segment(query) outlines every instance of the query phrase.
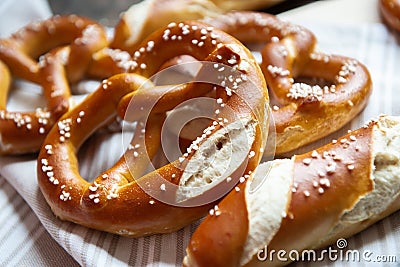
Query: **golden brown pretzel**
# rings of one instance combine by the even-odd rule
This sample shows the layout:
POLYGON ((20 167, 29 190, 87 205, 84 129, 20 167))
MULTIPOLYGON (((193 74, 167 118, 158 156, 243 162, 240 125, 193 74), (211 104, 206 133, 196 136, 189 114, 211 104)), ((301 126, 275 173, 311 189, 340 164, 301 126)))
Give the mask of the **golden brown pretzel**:
POLYGON ((214 18, 209 18, 204 21, 235 36, 244 43, 261 43, 265 45, 262 51, 262 60, 261 67, 265 76, 274 104, 272 113, 276 128, 276 154, 285 153, 312 142, 337 130, 351 120, 365 107, 372 88, 370 75, 366 67, 354 59, 341 56, 324 54, 315 50, 316 38, 310 31, 302 27, 280 20, 276 17, 265 13, 251 12, 231 12, 214 18), (321 79, 328 83, 326 86, 299 81, 302 78, 321 79))
POLYGON ((6 89, 1 91, 2 96, 0 126, 1 143, 0 154, 16 154, 29 153, 38 151, 47 133, 58 118, 70 108, 70 82, 74 83, 86 77, 99 79, 103 79, 112 75, 126 71, 125 62, 130 60, 130 55, 126 52, 106 48, 107 42, 105 29, 96 22, 83 17, 70 15, 68 16, 57 16, 27 25, 9 38, 0 40, 0 58, 10 67, 11 73, 20 78, 37 83, 43 87, 43 94, 47 101, 47 107, 43 109, 39 108, 33 112, 11 112, 6 109, 6 103, 9 87, 7 83, 7 76, 2 77, 6 89))
POLYGON ((301 254, 304 249, 317 249, 331 244, 340 238, 346 238, 359 232, 379 220, 400 209, 400 180, 398 174, 400 167, 398 150, 400 145, 398 141, 400 125, 400 117, 381 117, 365 126, 342 137, 325 146, 302 155, 295 156, 291 159, 276 160, 271 163, 271 170, 265 163, 261 164, 252 176, 257 181, 265 179, 258 191, 250 192, 251 179, 240 185, 240 191, 230 193, 200 225, 192 237, 187 250, 187 256, 184 262, 184 266, 281 266, 290 263, 289 253, 294 250, 301 254), (278 261, 276 252, 271 258, 270 251, 285 251, 279 256, 288 261, 278 261))
MULTIPOLYGON (((266 140, 266 132, 260 131, 268 123, 266 111, 268 97, 262 73, 251 54, 240 42, 225 33, 202 23, 191 21, 172 24, 149 37, 134 55, 130 71, 135 73, 118 75, 105 80, 98 89, 70 111, 63 115, 47 136, 39 155, 37 172, 39 185, 44 196, 56 216, 85 226, 122 235, 137 236, 174 231, 203 215, 209 206, 207 201, 198 207, 178 207, 162 202, 146 192, 137 182, 147 185, 148 189, 163 193, 172 190, 170 184, 181 184, 184 176, 189 179, 185 181, 191 186, 190 171, 186 172, 186 167, 193 163, 202 166, 201 171, 207 168, 203 165, 211 159, 201 160, 205 153, 219 155, 226 147, 221 141, 227 142, 231 140, 223 135, 218 135, 224 127, 235 126, 227 135, 235 133, 237 124, 243 123, 246 127, 245 138, 246 158, 243 162, 244 172, 251 173, 259 163, 266 140), (140 120, 130 147, 115 165, 101 174, 92 182, 85 181, 79 174, 76 155, 80 145, 108 118, 115 116, 118 106, 124 106, 121 98, 127 99, 143 92, 151 96, 156 89, 143 77, 151 77, 167 60, 182 54, 190 54, 198 59, 211 62, 214 67, 210 70, 204 69, 206 73, 216 73, 214 68, 230 67, 239 73, 242 80, 236 80, 236 86, 227 89, 229 82, 225 78, 230 78, 233 72, 229 70, 229 77, 223 77, 221 69, 218 76, 224 81, 225 85, 217 84, 216 94, 223 102, 216 117, 228 114, 225 120, 218 121, 209 128, 202 140, 198 140, 191 152, 177 160, 142 177, 144 171, 158 148, 160 141, 160 129, 164 119, 165 111, 176 105, 170 101, 181 101, 181 98, 169 98, 170 90, 152 109, 147 122, 145 114, 141 114, 139 109, 133 111, 134 118, 140 120), (225 112, 229 108, 235 111, 236 117, 225 112), (195 44, 191 41, 201 38, 203 45, 195 44), (212 148, 217 146, 219 141, 221 146, 212 153, 212 148), (142 85, 141 91, 136 90, 142 85)), ((210 89, 209 85, 202 87, 194 83, 188 87, 206 92, 210 89)), ((214 178, 215 174, 203 175, 203 185, 214 178)), ((219 159, 224 164, 236 155, 230 155, 219 159)), ((238 172, 232 175, 242 175, 238 172)), ((125 111, 129 109, 120 108, 125 111)))
POLYGON ((400 31, 400 1, 398 0, 379 0, 379 5, 380 11, 384 20, 389 26, 398 31, 400 31))
MULTIPOLYGON (((137 149, 128 150, 114 167, 98 176, 91 184, 79 176, 74 148, 79 146, 91 133, 109 118, 115 115, 117 105, 121 97, 129 92, 136 90, 145 85, 147 79, 134 74, 125 75, 121 74, 104 81, 100 88, 69 112, 63 116, 49 134, 39 155, 38 166, 38 177, 39 185, 47 201, 56 215, 63 220, 69 220, 79 224, 124 235, 138 235, 151 233, 164 221, 153 219, 150 213, 146 218, 143 212, 151 207, 155 210, 165 211, 165 221, 170 211, 161 202, 151 206, 152 198, 143 191, 134 181, 130 170, 127 165, 127 158, 129 163, 136 163, 139 174, 146 167, 145 156, 137 157, 135 153, 142 153, 147 152, 151 159, 158 148, 159 140, 159 129, 163 120, 163 115, 153 116, 146 125, 146 148, 142 147, 137 149), (141 214, 141 223, 136 227, 141 229, 140 233, 131 226, 135 221, 136 214, 141 214), (102 103, 102 109, 94 108, 98 103, 102 103), (133 197, 131 192, 136 192, 133 197), (114 216, 121 212, 120 216, 114 216)), ((142 144, 143 134, 136 138, 135 143, 142 144)), ((193 220, 192 214, 180 214, 193 220)), ((139 127, 136 132, 140 132, 143 128, 139 127)))
POLYGON ((57 15, 45 20, 31 23, 14 34, 9 38, 0 40, 0 58, 11 70, 12 74, 21 78, 38 83, 42 82, 39 73, 40 67, 38 63, 38 58, 42 55, 54 48, 66 45, 70 45, 71 52, 68 57, 67 64, 68 81, 75 82, 83 77, 89 64, 92 59, 92 54, 107 46, 107 39, 105 31, 102 26, 96 22, 86 18, 74 15, 69 15, 61 16, 57 15))

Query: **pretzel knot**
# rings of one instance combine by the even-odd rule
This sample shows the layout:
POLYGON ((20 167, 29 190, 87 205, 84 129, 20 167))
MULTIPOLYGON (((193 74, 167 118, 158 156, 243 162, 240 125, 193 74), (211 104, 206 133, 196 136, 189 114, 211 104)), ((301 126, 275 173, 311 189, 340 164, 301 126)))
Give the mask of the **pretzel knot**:
POLYGON ((24 154, 38 151, 46 135, 56 120, 68 110, 72 104, 70 83, 75 83, 86 77, 100 79, 119 73, 126 72, 125 62, 131 59, 127 52, 106 48, 108 43, 105 30, 101 25, 96 22, 80 16, 70 15, 68 16, 54 16, 48 19, 32 23, 21 29, 9 38, 0 40, 0 60, 6 64, 0 64, 2 84, 0 102, 0 154, 24 154), (10 87, 10 70, 13 75, 37 84, 42 87, 47 106, 43 108, 38 108, 33 112, 9 112, 6 107, 8 94, 10 87))
POLYGON ((351 120, 365 107, 372 88, 370 75, 366 67, 355 59, 342 56, 325 54, 316 50, 316 38, 311 32, 302 27, 280 20, 275 16, 263 13, 249 12, 231 12, 224 15, 209 19, 205 19, 206 22, 236 37, 241 41, 247 43, 263 43, 261 67, 272 97, 273 109, 272 113, 276 129, 276 154, 285 153, 312 142, 337 130, 351 120))
POLYGON ((41 192, 57 217, 92 228, 128 236, 140 236, 174 231, 201 217, 210 207, 210 203, 226 194, 238 181, 243 182, 259 163, 266 140, 267 131, 262 131, 268 123, 267 105, 268 99, 265 81, 258 65, 247 48, 229 35, 202 23, 190 22, 173 23, 151 35, 133 54, 133 59, 126 63, 132 73, 116 75, 104 81, 98 89, 61 118, 47 136, 38 158, 38 180, 41 192), (212 123, 199 138, 193 141, 190 151, 164 166, 144 175, 144 172, 159 149, 161 130, 167 112, 186 100, 205 95, 211 92, 215 94, 212 123), (130 143, 124 154, 114 166, 103 172, 91 182, 84 180, 79 174, 76 154, 80 146, 104 121, 118 113, 122 117, 137 121, 136 130, 130 143), (196 81, 174 86, 163 86, 154 84, 147 79, 157 73, 162 65, 170 59, 182 55, 189 55, 206 63, 196 74, 196 81), (241 151, 245 151, 245 159, 237 164, 242 167, 240 172, 234 170, 229 178, 230 183, 220 183, 225 177, 217 172, 241 151), (190 195, 188 203, 194 205, 181 205, 169 202, 167 195, 176 196, 199 188, 201 192, 194 196, 190 195), (226 190, 218 195, 206 195, 210 187, 214 188, 221 184, 226 190), (143 111, 149 104, 150 99, 156 99, 147 113, 143 111), (207 83, 207 77, 214 77, 217 82, 207 83), (229 145, 236 145, 237 149, 229 152, 229 145), (131 109, 131 102, 138 103, 137 108, 131 109), (193 165, 198 166, 197 171, 193 171, 193 165), (192 199, 202 199, 193 203, 192 199))

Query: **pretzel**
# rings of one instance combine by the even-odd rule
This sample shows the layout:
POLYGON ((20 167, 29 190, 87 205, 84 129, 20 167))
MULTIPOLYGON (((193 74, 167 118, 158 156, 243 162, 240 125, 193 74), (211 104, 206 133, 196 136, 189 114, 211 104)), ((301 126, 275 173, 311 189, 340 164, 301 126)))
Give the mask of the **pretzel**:
MULTIPOLYGON (((173 185, 177 185, 176 197, 182 188, 196 189, 197 183, 215 186, 217 172, 239 153, 247 153, 241 164, 244 173, 251 173, 259 163, 266 140, 266 132, 261 130, 268 121, 265 107, 268 101, 265 81, 259 68, 251 54, 240 42, 225 33, 200 22, 171 23, 167 28, 161 29, 148 38, 134 55, 129 74, 119 74, 104 81, 100 87, 82 102, 61 117, 57 124, 47 136, 38 157, 37 172, 39 186, 47 202, 57 217, 89 227, 126 236, 140 236, 174 231, 201 217, 210 206, 209 202, 221 197, 211 198, 199 205, 183 206, 154 197, 149 191, 163 196, 170 192, 174 193, 173 185), (178 102, 199 94, 196 90, 206 93, 215 86, 218 107, 213 124, 205 130, 204 135, 194 141, 189 151, 178 159, 154 171, 142 176, 160 144, 160 133, 166 111, 178 104, 169 102, 178 102), (76 154, 80 146, 101 124, 105 120, 120 111, 125 119, 131 116, 138 122, 134 137, 125 153, 114 166, 103 172, 91 182, 85 181, 79 174, 76 154), (124 105, 125 101, 135 101, 137 95, 142 108, 146 106, 146 96, 157 95, 159 87, 155 87, 144 78, 150 77, 157 72, 164 62, 182 54, 188 54, 211 63, 212 69, 203 68, 198 74, 217 75, 225 84, 189 83, 188 88, 195 92, 182 100, 180 86, 174 90, 165 90, 161 86, 162 97, 148 115, 141 113, 141 107, 132 111, 124 105), (242 80, 235 79, 236 84, 230 84, 224 75, 233 75, 232 69, 238 72, 242 80), (227 154, 228 143, 232 144, 241 143, 233 155, 227 154), (202 175, 201 182, 195 179, 199 173, 192 172, 191 165, 198 166, 202 175), (203 45, 194 44, 193 40, 201 40, 203 45), (210 169, 206 164, 216 164, 210 169), (221 67, 226 68, 228 72, 222 72, 221 67), (226 111, 233 110, 234 116, 226 111), (242 123, 245 128, 238 128, 242 123), (214 66, 221 70, 216 72, 214 66), (216 161, 212 162, 213 155, 216 161)), ((232 187, 241 174, 240 170, 232 174, 232 187)), ((198 197, 202 198, 210 188, 205 187, 198 197)))
POLYGON ((10 68, 13 75, 37 83, 41 83, 40 72, 40 67, 37 61, 38 57, 44 54, 54 48, 66 45, 70 45, 71 53, 69 54, 67 66, 68 80, 72 82, 76 82, 82 78, 91 60, 92 54, 107 46, 107 38, 103 27, 94 21, 75 15, 69 15, 61 16, 57 15, 45 20, 31 23, 14 34, 9 38, 0 40, 0 59, 10 68))
POLYGON ((111 43, 111 47, 129 51, 133 51, 146 37, 159 28, 167 26, 170 22, 186 20, 197 20, 209 17, 217 17, 229 11, 236 10, 255 10, 274 5, 283 0, 256 0, 240 1, 234 0, 230 1, 224 0, 145 0, 132 5, 125 11, 121 15, 120 19, 114 29, 114 35, 111 43))
POLYGON ((268 168, 268 163, 260 164, 252 177, 254 182, 259 183, 264 180, 258 190, 254 191, 251 178, 240 184, 238 192, 233 191, 214 208, 194 233, 187 249, 184 266, 280 266, 291 263, 296 256, 288 253, 295 250, 301 255, 302 251, 321 248, 331 244, 341 238, 346 238, 359 232, 381 219, 400 209, 400 190, 398 144, 400 121, 399 117, 381 117, 327 145, 302 155, 294 156, 290 159, 274 160, 268 168), (281 249, 284 253, 279 254, 280 262, 277 253, 281 249))
POLYGON ((101 79, 105 79, 117 74, 124 73, 128 71, 130 67, 130 63, 132 59, 129 53, 123 50, 119 49, 115 49, 107 47, 100 50, 93 54, 89 65, 87 71, 87 77, 90 78, 101 79))
MULTIPOLYGON (((20 154, 38 151, 47 133, 55 121, 74 104, 70 98, 71 94, 70 83, 76 83, 84 78, 103 79, 117 74, 126 72, 129 67, 126 63, 132 60, 128 52, 106 47, 108 44, 105 29, 96 22, 76 15, 54 16, 49 19, 33 23, 20 30, 9 39, 3 39, 0 43, 0 58, 15 68, 14 75, 38 83, 43 87, 44 95, 48 103, 46 109, 38 109, 33 113, 7 112, 5 99, 2 106, 2 124, 1 131, 3 136, 2 141, 3 148, 0 150, 0 154, 20 154), (22 129, 25 124, 27 129, 22 129), (36 44, 41 46, 35 48, 36 44), (41 44, 45 42, 45 47, 41 44)), ((8 89, 1 91, 7 96, 8 89)))
POLYGON ((209 18, 204 21, 234 36, 244 43, 263 43, 261 66, 272 96, 273 109, 272 113, 274 120, 277 134, 276 139, 276 154, 283 154, 321 138, 339 129, 352 119, 365 107, 372 88, 370 75, 366 67, 354 59, 342 56, 325 54, 316 50, 316 38, 310 31, 302 27, 280 20, 276 17, 265 13, 249 12, 231 12, 214 18, 209 18), (301 78, 312 78, 311 83, 302 82, 301 78), (328 85, 313 84, 321 79, 328 85))
POLYGON ((400 1, 398 0, 380 0, 379 2, 379 6, 381 14, 385 22, 392 28, 398 31, 400 31, 400 1))

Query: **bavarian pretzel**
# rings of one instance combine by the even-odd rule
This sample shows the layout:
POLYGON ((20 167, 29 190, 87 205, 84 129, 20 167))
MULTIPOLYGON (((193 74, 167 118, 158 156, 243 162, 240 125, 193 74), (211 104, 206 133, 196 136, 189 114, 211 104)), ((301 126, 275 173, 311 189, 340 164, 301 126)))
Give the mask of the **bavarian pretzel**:
POLYGON ((316 50, 316 38, 310 31, 300 26, 285 22, 272 15, 256 12, 231 12, 214 18, 209 18, 204 21, 234 36, 244 43, 260 43, 265 45, 262 51, 262 61, 261 66, 274 104, 272 113, 276 129, 276 154, 288 152, 321 138, 339 129, 352 119, 365 107, 372 88, 370 75, 366 67, 355 59, 342 56, 325 54, 316 50), (322 79, 328 84, 324 85, 302 82, 300 78, 310 78, 314 82, 322 79))
MULTIPOLYGON (((272 15, 258 12, 229 12, 225 14, 219 10, 213 13, 202 12, 193 18, 202 17, 203 21, 232 35, 245 43, 260 43, 266 46, 262 51, 262 61, 261 66, 273 99, 273 108, 272 112, 276 129, 276 154, 283 154, 319 139, 339 129, 352 119, 365 107, 372 88, 372 84, 369 72, 363 64, 351 58, 335 55, 328 55, 316 50, 316 38, 310 31, 302 27, 283 21, 272 15), (328 85, 309 84, 300 80, 305 77, 315 80, 323 80, 328 85)), ((138 28, 137 24, 128 21, 128 17, 136 18, 133 12, 140 8, 163 19, 157 20, 157 25, 164 24, 176 17, 171 15, 165 8, 161 8, 163 1, 153 2, 149 1, 139 6, 134 5, 131 12, 126 13, 127 18, 121 20, 121 24, 131 25, 130 33, 138 28), (147 5, 158 5, 157 9, 152 9, 147 5)), ((143 26, 154 22, 154 20, 144 19, 143 26)), ((148 33, 144 31, 142 36, 137 36, 137 41, 148 33)), ((187 10, 188 6, 180 5, 180 7, 187 10)))
MULTIPOLYGON (((268 122, 266 111, 268 100, 265 81, 257 64, 249 51, 240 43, 229 35, 202 23, 189 21, 180 23, 174 23, 156 32, 143 42, 130 63, 130 74, 120 74, 105 80, 98 89, 70 111, 63 115, 47 136, 39 154, 37 172, 39 186, 47 202, 57 217, 89 227, 122 235, 137 236, 174 231, 202 216, 209 207, 209 202, 197 207, 179 207, 165 203, 148 194, 138 183, 144 183, 148 189, 162 194, 174 189, 169 185, 174 184, 191 189, 197 186, 196 173, 185 169, 189 166, 197 164, 203 176, 201 183, 214 185, 217 171, 244 150, 248 154, 242 164, 244 173, 251 173, 259 163, 266 140, 267 133, 262 130, 268 122), (216 74, 224 83, 218 84, 190 83, 187 88, 193 89, 191 97, 204 93, 215 87, 218 107, 213 124, 205 130, 204 135, 194 141, 190 151, 175 161, 143 176, 143 172, 147 167, 159 146, 161 127, 167 110, 173 107, 182 100, 179 85, 175 91, 160 89, 166 93, 153 108, 148 118, 140 112, 141 108, 130 111, 123 103, 129 99, 135 100, 140 94, 151 97, 159 92, 158 87, 154 87, 143 77, 151 77, 167 60, 183 54, 188 54, 200 60, 210 61, 212 69, 203 68, 199 73, 216 74), (91 182, 85 181, 79 174, 76 154, 81 144, 108 118, 116 115, 118 107, 122 112, 125 118, 131 115, 138 122, 134 138, 125 153, 113 167, 103 172, 91 182), (227 153, 228 143, 241 143, 232 154, 227 153), (240 74, 241 82, 236 77, 235 84, 230 84, 228 80, 235 74, 232 69, 240 74), (196 44, 192 40, 202 40, 202 45, 196 44), (241 124, 245 125, 245 129, 236 127, 241 124), (234 139, 235 133, 242 139, 234 139), (223 72, 221 68, 226 68, 228 72, 223 72), (207 165, 216 164, 210 169, 207 165), (227 109, 233 110, 233 116, 227 109)), ((234 172, 232 176, 232 187, 239 178, 240 172, 234 172)))
POLYGON ((267 163, 260 164, 252 177, 237 186, 239 190, 232 192, 218 204, 196 230, 189 244, 184 262, 184 266, 276 266, 290 263, 289 252, 294 250, 300 253, 306 249, 317 249, 331 244, 340 238, 346 238, 362 230, 386 216, 400 209, 399 143, 400 118, 383 116, 325 146, 305 154, 286 159, 273 161, 269 170, 267 163), (285 250, 284 261, 279 261, 276 256, 271 259, 270 251, 285 250), (258 191, 249 192, 253 182, 260 180, 265 179, 258 191))
POLYGON ((8 75, 1 76, 4 88, 1 92, 0 115, 0 154, 19 154, 37 152, 46 134, 58 118, 69 109, 70 92, 67 80, 76 81, 84 76, 94 53, 107 45, 106 35, 104 29, 93 21, 81 17, 69 15, 71 16, 55 16, 43 21, 32 23, 21 29, 9 38, 0 40, 0 58, 5 64, 2 69, 8 68, 12 74, 18 77, 41 85, 47 102, 47 108, 39 108, 32 112, 12 112, 7 110, 6 106, 8 93, 10 85, 8 75), (37 59, 53 49, 56 49, 40 60, 37 59), (68 48, 60 50, 63 45, 68 45, 68 48), (63 74, 69 76, 64 78, 63 74), (57 58, 52 61, 52 57, 57 58))
POLYGON ((400 1, 398 0, 379 0, 379 5, 380 11, 385 22, 392 28, 398 31, 400 31, 400 1))

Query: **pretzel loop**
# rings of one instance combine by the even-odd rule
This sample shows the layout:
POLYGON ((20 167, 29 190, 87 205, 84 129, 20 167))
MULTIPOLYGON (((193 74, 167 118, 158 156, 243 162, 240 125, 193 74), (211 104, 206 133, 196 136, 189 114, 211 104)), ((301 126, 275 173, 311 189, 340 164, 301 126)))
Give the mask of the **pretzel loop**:
POLYGON ((0 118, 0 154, 24 154, 38 151, 45 137, 56 120, 67 111, 72 103, 69 82, 74 83, 86 77, 97 78, 104 78, 114 74, 125 72, 124 63, 131 58, 128 53, 104 48, 108 45, 105 29, 96 22, 83 17, 72 15, 68 16, 54 16, 46 20, 32 23, 21 29, 9 38, 0 40, 0 58, 6 65, 1 69, 9 68, 13 75, 42 86, 44 97, 47 103, 46 108, 39 108, 32 112, 9 112, 6 106, 9 88, 8 77, 5 70, 3 77, 5 89, 1 91, 0 118))
POLYGON ((81 17, 73 15, 65 16, 60 16, 56 15, 46 20, 40 21, 36 23, 32 23, 21 29, 9 38, 0 40, 0 60, 4 61, 9 67, 14 75, 27 80, 37 83, 41 83, 40 72, 40 67, 37 60, 39 57, 54 48, 66 45, 70 45, 71 52, 67 60, 68 80, 75 82, 83 77, 90 62, 93 53, 103 48, 107 45, 107 38, 104 28, 94 21, 81 17))

